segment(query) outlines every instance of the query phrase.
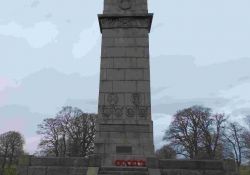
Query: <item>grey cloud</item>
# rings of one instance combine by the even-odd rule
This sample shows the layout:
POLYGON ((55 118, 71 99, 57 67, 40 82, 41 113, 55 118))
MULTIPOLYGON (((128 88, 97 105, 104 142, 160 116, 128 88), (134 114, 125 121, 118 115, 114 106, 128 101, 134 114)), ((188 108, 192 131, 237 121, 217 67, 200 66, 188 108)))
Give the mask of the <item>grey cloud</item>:
MULTIPOLYGON (((195 57, 189 56, 167 55, 169 56, 161 56, 156 58, 152 58, 151 61, 152 99, 152 107, 153 113, 159 113, 172 114, 176 112, 177 110, 195 105, 202 105, 216 109, 216 110, 225 109, 229 103, 235 97, 229 98, 225 98, 221 96, 220 92, 223 91, 225 92, 247 81, 250 74, 250 58, 243 58, 222 63, 203 66, 197 66, 195 63, 195 57)), ((234 109, 230 107, 229 111, 233 112, 237 107, 234 109)), ((243 96, 246 92, 242 92, 243 96)))
POLYGON ((98 96, 97 91, 98 93, 99 76, 84 77, 79 74, 67 74, 61 73, 53 69, 44 69, 31 75, 22 80, 21 85, 17 88, 13 88, 7 89, 9 95, 8 98, 8 104, 22 104, 30 107, 32 110, 43 113, 54 113, 61 108, 61 106, 65 105, 67 100, 70 98, 73 99, 97 99, 98 96))
POLYGON ((92 98, 93 99, 67 99, 64 105, 64 106, 68 106, 66 105, 77 107, 81 109, 85 112, 97 113, 97 107, 98 101, 96 97, 96 99, 92 98))
POLYGON ((222 63, 215 64, 204 66, 197 66, 195 63, 195 57, 189 56, 167 55, 169 56, 162 56, 151 59, 151 68, 152 86, 154 87, 165 86, 169 87, 166 90, 167 95, 172 96, 176 98, 199 98, 215 96, 222 90, 230 89, 231 87, 239 84, 238 80, 240 77, 249 76, 250 74, 250 58, 243 58, 222 63))
POLYGON ((250 76, 242 76, 244 77, 240 77, 238 80, 239 82, 243 82, 250 81, 250 76))
POLYGON ((100 44, 99 42, 83 57, 79 59, 74 59, 72 52, 73 42, 77 42, 79 38, 77 38, 74 40, 68 38, 65 40, 71 40, 72 43, 63 42, 63 40, 56 43, 50 44, 45 47, 38 49, 31 49, 28 45, 23 43, 21 40, 17 40, 13 38, 3 37, 0 36, 0 47, 2 48, 1 53, 0 61, 4 62, 4 65, 1 65, 0 74, 2 75, 6 75, 10 77, 15 77, 16 79, 20 79, 26 76, 42 69, 48 67, 54 68, 65 73, 72 73, 77 72, 83 75, 91 75, 95 74, 99 71, 100 53, 100 44), (3 60, 9 60, 7 62, 3 60), (58 43, 62 42, 62 44, 58 43))
POLYGON ((14 130, 21 129, 22 135, 23 133, 26 137, 30 137, 35 135, 37 124, 43 120, 43 118, 50 117, 51 115, 45 112, 43 113, 32 112, 30 108, 26 106, 16 105, 8 105, 0 107, 0 121, 1 119, 0 126, 0 132, 2 132, 8 130, 14 130))
POLYGON ((240 108, 233 111, 231 115, 234 116, 246 116, 250 115, 250 107, 248 108, 240 108))
POLYGON ((196 105, 200 105, 214 109, 218 109, 223 107, 226 106, 230 99, 216 98, 217 97, 211 98, 203 98, 191 99, 193 98, 187 99, 174 99, 170 97, 166 96, 161 99, 162 100, 168 101, 166 102, 158 102, 153 100, 152 104, 152 109, 153 113, 163 113, 172 115, 177 112, 176 111, 186 108, 196 105))
POLYGON ((3 67, 1 65, 0 74, 17 79, 20 79, 45 67, 51 67, 66 73, 80 72, 82 74, 96 74, 99 68, 98 63, 101 51, 99 42, 95 45, 93 45, 93 49, 89 48, 89 53, 77 60, 74 57, 72 53, 73 44, 79 41, 81 32, 88 29, 97 19, 97 13, 101 12, 102 3, 98 0, 84 1, 75 1, 73 2, 65 0, 57 0, 53 1, 47 0, 40 1, 40 4, 35 8, 30 7, 31 3, 37 1, 28 2, 24 0, 14 1, 16 0, 8 0, 10 1, 0 2, 0 25, 6 25, 12 22, 14 22, 25 28, 30 28, 40 22, 50 23, 55 25, 59 33, 55 41, 46 45, 39 45, 44 47, 36 49, 30 47, 27 42, 23 42, 23 40, 5 36, 0 36, 0 47, 2 48, 1 53, 0 61, 5 63, 3 67), (9 13, 11 8, 16 13, 9 13), (67 13, 64 12, 66 8, 67 13), (3 60, 9 60, 7 62, 3 60), (87 61, 89 65, 86 64, 87 61))
POLYGON ((31 4, 32 9, 33 8, 37 7, 40 3, 40 1, 38 0, 33 1, 31 4))

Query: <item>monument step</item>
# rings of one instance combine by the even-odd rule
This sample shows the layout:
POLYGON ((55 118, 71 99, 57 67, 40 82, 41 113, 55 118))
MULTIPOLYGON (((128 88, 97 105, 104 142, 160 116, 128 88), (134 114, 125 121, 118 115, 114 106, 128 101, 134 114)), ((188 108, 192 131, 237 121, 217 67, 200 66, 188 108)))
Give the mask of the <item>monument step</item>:
POLYGON ((120 172, 118 171, 114 172, 102 172, 97 174, 100 175, 149 175, 148 172, 142 172, 130 171, 131 172, 122 171, 120 172))
POLYGON ((143 167, 144 168, 132 167, 104 167, 100 168, 98 175, 148 175, 148 169, 143 167))

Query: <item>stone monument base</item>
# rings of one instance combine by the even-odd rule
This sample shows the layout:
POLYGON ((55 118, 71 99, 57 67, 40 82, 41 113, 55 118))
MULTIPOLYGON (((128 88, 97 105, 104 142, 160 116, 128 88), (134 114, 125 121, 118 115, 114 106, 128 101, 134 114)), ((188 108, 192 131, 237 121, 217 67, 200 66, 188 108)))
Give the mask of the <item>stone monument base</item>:
POLYGON ((17 175, 111 175, 109 174, 116 175, 238 175, 236 168, 235 162, 231 160, 215 161, 208 161, 204 160, 200 161, 196 160, 160 160, 156 158, 147 158, 145 167, 130 167, 118 166, 102 167, 100 158, 93 156, 88 158, 50 158, 46 157, 42 158, 28 157, 21 158, 17 170, 17 175))

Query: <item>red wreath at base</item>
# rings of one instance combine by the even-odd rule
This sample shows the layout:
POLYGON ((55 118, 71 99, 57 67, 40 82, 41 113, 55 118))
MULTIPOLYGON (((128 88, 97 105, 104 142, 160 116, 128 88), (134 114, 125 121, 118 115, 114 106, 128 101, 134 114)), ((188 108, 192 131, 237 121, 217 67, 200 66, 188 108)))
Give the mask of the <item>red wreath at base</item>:
POLYGON ((146 162, 143 160, 116 160, 115 163, 116 166, 121 166, 126 167, 124 166, 133 167, 144 167, 146 166, 146 162))

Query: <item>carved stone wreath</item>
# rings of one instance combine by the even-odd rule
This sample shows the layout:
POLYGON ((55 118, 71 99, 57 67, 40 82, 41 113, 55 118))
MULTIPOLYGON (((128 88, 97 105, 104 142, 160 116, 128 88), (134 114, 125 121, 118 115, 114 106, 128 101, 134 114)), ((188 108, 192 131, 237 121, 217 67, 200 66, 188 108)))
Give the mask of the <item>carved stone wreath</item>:
POLYGON ((110 105, 115 105, 119 102, 119 98, 117 94, 113 93, 109 93, 111 94, 108 94, 107 101, 110 105))
POLYGON ((141 103, 141 97, 139 93, 136 93, 132 94, 132 102, 135 106, 139 106, 141 103))
POLYGON ((141 101, 141 94, 139 93, 134 93, 132 94, 131 95, 131 102, 132 102, 134 106, 132 107, 127 107, 126 109, 126 113, 127 117, 135 117, 137 116, 142 118, 146 118, 148 114, 148 107, 140 106, 142 102, 141 101))
POLYGON ((119 101, 119 99, 118 94, 114 93, 111 93, 107 95, 107 98, 108 106, 103 106, 102 109, 102 113, 104 118, 109 118, 113 115, 118 118, 122 117, 123 113, 123 108, 118 107, 117 105, 119 101))
POLYGON ((141 106, 142 101, 140 93, 135 93, 131 94, 131 101, 133 105, 124 109, 124 107, 120 107, 117 105, 119 101, 119 97, 118 94, 113 93, 109 93, 111 94, 108 94, 107 99, 108 105, 106 106, 102 106, 102 114, 104 118, 111 118, 111 116, 113 116, 117 118, 121 118, 123 116, 124 110, 128 118, 136 117, 145 118, 146 118, 148 114, 148 107, 144 106, 141 106))
POLYGON ((130 0, 120 0, 119 5, 120 9, 125 10, 127 10, 131 8, 132 6, 132 1, 130 0))
POLYGON ((105 105, 102 109, 102 114, 104 118, 110 118, 113 112, 113 109, 111 107, 107 107, 105 105))

